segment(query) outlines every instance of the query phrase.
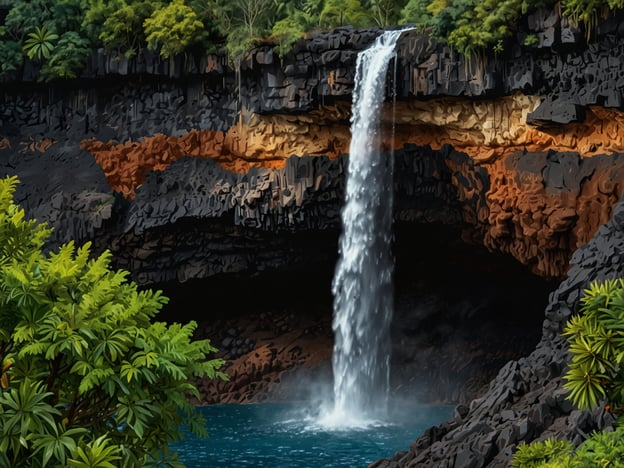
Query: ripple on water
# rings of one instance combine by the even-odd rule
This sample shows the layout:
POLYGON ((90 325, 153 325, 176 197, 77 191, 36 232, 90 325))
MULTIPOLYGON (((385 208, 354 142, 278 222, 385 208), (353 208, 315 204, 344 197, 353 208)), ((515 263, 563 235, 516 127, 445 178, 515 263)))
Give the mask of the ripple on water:
POLYGON ((341 425, 334 427, 321 424, 317 416, 321 411, 303 408, 301 404, 266 403, 247 405, 212 405, 199 408, 208 420, 209 437, 205 439, 198 438, 187 433, 184 439, 170 446, 180 454, 180 459, 188 468, 265 466, 279 468, 304 468, 364 467, 376 459, 393 456, 396 451, 408 449, 410 443, 428 427, 439 424, 451 416, 453 407, 413 405, 401 405, 400 415, 390 423, 380 423, 351 428, 341 425))

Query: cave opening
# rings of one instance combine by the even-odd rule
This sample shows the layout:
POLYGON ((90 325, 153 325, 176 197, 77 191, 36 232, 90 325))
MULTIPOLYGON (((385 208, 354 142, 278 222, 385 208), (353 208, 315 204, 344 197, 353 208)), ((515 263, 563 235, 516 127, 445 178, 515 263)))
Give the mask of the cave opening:
MULTIPOLYGON (((465 403, 481 394, 489 382, 507 361, 528 355, 539 341, 549 293, 556 288, 558 281, 537 277, 511 257, 487 251, 483 246, 465 244, 456 228, 434 224, 396 223, 395 228, 395 307, 392 327, 391 390, 393 396, 422 402, 450 404, 465 403)), ((173 282, 149 286, 161 290, 170 299, 157 318, 167 321, 195 320, 198 324, 197 337, 208 338, 219 351, 216 356, 225 358, 229 382, 201 382, 204 403, 277 401, 309 398, 311 393, 327 390, 331 380, 331 358, 333 342, 331 284, 337 259, 338 232, 325 232, 321 235, 290 235, 289 246, 301 242, 301 249, 313 249, 318 255, 297 256, 289 266, 276 270, 225 274, 179 283, 173 282)))

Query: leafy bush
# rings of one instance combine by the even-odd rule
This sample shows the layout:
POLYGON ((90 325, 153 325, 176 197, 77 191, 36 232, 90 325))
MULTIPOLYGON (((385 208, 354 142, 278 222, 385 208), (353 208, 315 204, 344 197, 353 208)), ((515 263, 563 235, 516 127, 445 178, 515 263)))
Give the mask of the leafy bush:
POLYGON ((560 463, 569 462, 574 450, 572 444, 566 440, 558 440, 554 438, 545 439, 547 440, 535 442, 531 444, 521 443, 515 453, 511 464, 512 468, 539 468, 549 466, 555 463, 560 463))
POLYGON ((511 464, 512 468, 563 468, 620 467, 624 466, 624 445, 622 441, 624 437, 624 429, 618 428, 612 432, 595 432, 575 450, 569 441, 550 438, 546 440, 529 444, 521 443, 515 453, 511 464))
POLYGON ((185 5, 183 0, 175 0, 167 6, 153 12, 151 16, 145 20, 144 26, 148 48, 160 51, 160 56, 166 59, 181 53, 193 42, 198 35, 198 33, 204 26, 202 22, 197 19, 197 15, 189 6, 185 5))
POLYGON ((60 77, 65 78, 75 78, 77 74, 84 66, 91 52, 88 40, 81 37, 78 33, 70 31, 65 33, 61 36, 48 60, 43 66, 41 70, 42 77, 47 80, 60 77))
POLYGON ((23 64, 23 53, 20 44, 15 41, 10 40, 6 41, 0 41, 0 75, 17 70, 23 64))
POLYGON ((299 20, 298 15, 293 15, 281 20, 275 24, 272 30, 271 37, 276 44, 275 49, 281 59, 282 58, 291 51, 296 42, 305 36, 303 21, 299 20))
POLYGON ((624 354, 624 279, 608 280, 601 283, 593 282, 581 300, 581 314, 574 316, 568 321, 564 332, 569 344, 569 349, 573 356, 567 372, 564 377, 566 381, 564 387, 571 391, 569 399, 581 409, 595 408, 602 399, 608 399, 613 410, 616 412, 624 399, 624 376, 621 364, 624 354))
MULTIPOLYGON (((624 359, 624 279, 614 279, 601 282, 593 281, 581 299, 580 314, 574 316, 569 319, 563 333, 567 339, 572 357, 568 365, 568 370, 564 376, 565 382, 564 387, 570 390, 568 397, 580 409, 591 409, 602 403, 606 403, 610 412, 621 416, 624 399, 624 371, 621 364, 624 359)), ((569 442, 551 439, 530 444, 521 444, 514 455, 512 466, 520 468, 544 467, 566 467, 581 468, 597 466, 606 467, 624 467, 624 428, 619 426, 612 432, 595 432, 574 451, 569 442)))
POLYGON ((322 28, 329 29, 345 25, 360 26, 367 26, 371 19, 359 0, 325 0, 324 5, 320 13, 319 22, 322 28))
POLYGON ((413 23, 420 30, 428 30, 439 42, 444 43, 464 54, 470 54, 477 51, 484 51, 490 49, 497 52, 502 50, 505 42, 513 34, 521 16, 542 7, 554 4, 554 0, 483 0, 479 1, 469 0, 410 0, 402 10, 401 23, 413 23))
POLYGON ((572 461, 574 466, 579 468, 592 466, 609 467, 620 467, 624 466, 624 429, 618 428, 612 432, 596 432, 577 449, 572 461))
POLYGON ((53 29, 52 12, 54 0, 32 0, 28 1, 22 0, 16 0, 7 15, 4 22, 8 35, 19 42, 23 40, 27 34, 33 32, 35 28, 45 25, 50 28, 52 32, 57 33, 53 29))
MULTIPOLYGON (((146 19, 155 11, 155 7, 152 2, 145 0, 131 2, 128 4, 122 2, 120 6, 109 14, 105 19, 101 27, 99 38, 107 51, 116 51, 128 58, 134 56, 137 52, 139 48, 146 45, 146 35, 144 31, 143 25, 146 19)), ((103 12, 108 12, 107 7, 102 7, 103 12)))
POLYGON ((54 41, 58 40, 58 35, 47 30, 46 26, 40 27, 37 26, 34 32, 28 34, 28 38, 24 43, 24 50, 27 54, 29 58, 40 61, 48 58, 54 48, 54 41))
POLYGON ((425 31, 431 24, 433 16, 429 10, 428 11, 429 0, 409 0, 402 10, 400 15, 399 24, 412 24, 421 32, 425 31))
POLYGON ((168 301, 159 291, 139 290, 136 284, 127 280, 128 272, 110 269, 110 251, 91 259, 89 243, 77 249, 72 242, 47 255, 41 252, 51 231, 43 225, 25 219, 25 212, 12 201, 17 178, 0 179, 0 364, 3 370, 0 397, 0 466, 13 467, 74 466, 147 466, 156 462, 175 463, 175 456, 167 452, 167 443, 182 436, 180 424, 188 424, 193 433, 206 435, 205 422, 190 401, 188 396, 200 397, 194 381, 198 377, 227 378, 219 369, 224 362, 206 356, 215 350, 207 340, 193 341, 192 336, 197 324, 167 324, 152 320, 168 301))

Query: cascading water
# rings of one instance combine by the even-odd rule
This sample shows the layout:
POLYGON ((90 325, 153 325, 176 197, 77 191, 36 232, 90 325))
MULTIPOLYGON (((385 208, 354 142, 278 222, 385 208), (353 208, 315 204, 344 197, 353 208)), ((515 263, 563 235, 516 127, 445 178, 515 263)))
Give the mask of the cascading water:
POLYGON ((333 409, 321 418, 326 426, 355 426, 384 418, 388 401, 390 347, 389 329, 393 311, 393 260, 391 252, 393 191, 392 158, 382 155, 379 147, 381 107, 385 99, 387 68, 395 54, 394 47, 403 30, 384 32, 369 48, 359 53, 357 58, 351 122, 351 140, 349 152, 345 204, 342 211, 343 232, 340 238, 339 255, 332 286, 334 301, 333 329, 335 338, 333 354, 334 393, 333 409))

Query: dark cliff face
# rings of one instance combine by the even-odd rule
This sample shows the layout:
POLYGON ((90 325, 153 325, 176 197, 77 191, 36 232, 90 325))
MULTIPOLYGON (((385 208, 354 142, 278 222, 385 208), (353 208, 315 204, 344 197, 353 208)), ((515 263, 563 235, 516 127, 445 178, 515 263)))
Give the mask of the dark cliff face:
MULTIPOLYGON (((538 294, 544 302, 526 303, 528 320, 515 329, 494 317, 505 302, 493 297, 487 310, 426 297, 436 286, 416 276, 404 275, 396 357, 404 384, 423 368, 423 355, 441 359, 430 371, 470 369, 463 379, 464 397, 481 396, 459 411, 456 419, 420 438, 411 451, 384 462, 389 466, 411 463, 435 466, 463 462, 472 466, 505 465, 517 443, 548 434, 572 434, 610 423, 599 414, 576 413, 563 400, 560 384, 566 356, 559 334, 589 280, 621 275, 622 225, 620 201, 623 180, 624 110, 622 103, 621 18, 612 18, 599 26, 594 42, 587 46, 576 30, 551 11, 529 17, 504 55, 483 60, 468 60, 414 32, 405 32, 397 48, 396 73, 390 77, 397 90, 396 104, 389 98, 383 120, 383 149, 395 159, 397 247, 399 271, 410 270, 401 261, 419 250, 410 245, 421 226, 436 226, 430 237, 418 237, 418 245, 439 245, 438 238, 462 239, 461 248, 443 250, 425 269, 440 262, 453 268, 448 252, 468 264, 508 269, 484 254, 470 261, 465 246, 513 259, 526 270, 508 281, 526 281, 528 292, 502 288, 511 296, 538 294), (483 344, 505 329, 509 348, 480 368, 478 348, 469 362, 447 363, 465 349, 456 345, 467 336, 484 335, 483 344), (530 49, 519 44, 528 32, 538 35, 539 43, 530 49), (530 273, 563 282, 556 289, 550 284, 533 282, 530 273), (510 359, 484 391, 481 384, 510 359), (489 330, 476 326, 479 321, 498 324, 489 330), (481 375, 470 384, 471 371, 481 375)), ((119 267, 127 268, 141 285, 168 285, 234 278, 246 280, 265 273, 313 271, 326 277, 335 259, 349 138, 350 103, 356 55, 381 32, 343 28, 301 42, 282 63, 267 46, 252 52, 237 74, 221 56, 161 63, 142 54, 130 61, 96 54, 80 81, 39 84, 26 71, 19 82, 4 82, 0 97, 0 166, 4 175, 18 175, 21 181, 16 198, 31 215, 56 227, 51 247, 67 240, 93 241, 96 250, 111 249, 119 267)), ((458 276, 438 277, 440 282, 459 282, 488 297, 491 292, 458 276)), ((438 384, 422 392, 437 392, 448 375, 425 376, 438 384)), ((245 353, 229 351, 243 369, 245 353)), ((449 399, 461 400, 452 391, 453 382, 444 387, 449 399)), ((331 313, 328 302, 320 305, 326 321, 331 313)), ((268 344, 259 355, 275 356, 268 344)), ((286 370, 271 361, 274 373, 286 370)))

